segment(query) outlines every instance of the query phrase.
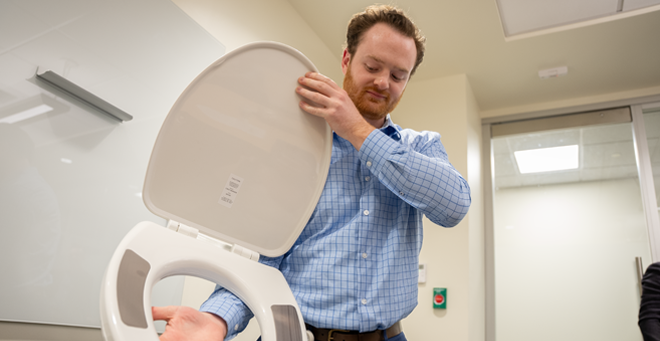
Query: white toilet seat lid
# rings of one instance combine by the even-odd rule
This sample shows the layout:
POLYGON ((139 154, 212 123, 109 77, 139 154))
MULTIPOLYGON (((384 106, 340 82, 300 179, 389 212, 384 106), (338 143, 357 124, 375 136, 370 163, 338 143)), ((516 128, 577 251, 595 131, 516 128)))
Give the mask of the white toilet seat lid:
POLYGON ((311 216, 325 184, 331 157, 332 132, 324 120, 304 112, 298 106, 300 98, 295 92, 297 79, 309 71, 316 71, 315 66, 300 52, 283 44, 271 42, 260 42, 247 45, 230 52, 205 69, 185 90, 174 105, 163 123, 150 159, 143 192, 144 203, 154 214, 198 229, 203 233, 230 243, 235 243, 266 256, 275 257, 283 254, 290 249, 311 216))

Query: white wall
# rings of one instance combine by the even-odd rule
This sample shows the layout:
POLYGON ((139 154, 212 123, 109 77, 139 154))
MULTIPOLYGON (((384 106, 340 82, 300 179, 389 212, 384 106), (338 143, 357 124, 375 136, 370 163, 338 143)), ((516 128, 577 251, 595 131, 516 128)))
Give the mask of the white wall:
POLYGON ((494 196, 496 291, 497 339, 510 341, 527 340, 533 334, 535 340, 642 340, 637 323, 640 295, 634 257, 642 257, 646 267, 651 263, 648 240, 638 180, 625 179, 503 189, 497 190, 494 196))
MULTIPOLYGON (((133 226, 143 220, 165 223, 147 210, 141 198, 142 183, 153 144, 161 124, 174 101, 196 75, 225 52, 225 47, 168 0, 92 1, 60 0, 56 1, 0 1, 0 119, 42 103, 51 104, 56 110, 3 126, 0 136, 0 229, 3 233, 0 248, 0 339, 34 339, 71 340, 100 338, 99 295, 103 273, 118 243, 133 226), (50 69, 134 116, 132 121, 122 123, 70 97, 38 84, 33 78, 38 66, 41 71, 50 69), (52 326, 77 326, 81 328, 52 326)), ((159 288, 166 290, 152 296, 154 304, 173 304, 179 301, 183 279, 176 281, 166 280, 159 288)))
MULTIPOLYGON (((205 67, 224 53, 224 47, 168 0, 101 1, 87 2, 62 0, 45 2, 0 1, 0 119, 47 102, 54 110, 27 119, 4 124, 0 138, 0 228, 3 234, 0 252, 0 320, 99 327, 99 292, 102 276, 110 258, 120 240, 134 225, 143 220, 165 222, 147 210, 140 197, 147 163, 157 132, 170 107, 187 84, 205 67), (50 69, 132 115, 133 121, 122 123, 64 94, 42 85, 33 79, 37 67, 42 71, 50 69)), ((167 296, 166 302, 177 302, 181 281, 155 298, 167 296)))

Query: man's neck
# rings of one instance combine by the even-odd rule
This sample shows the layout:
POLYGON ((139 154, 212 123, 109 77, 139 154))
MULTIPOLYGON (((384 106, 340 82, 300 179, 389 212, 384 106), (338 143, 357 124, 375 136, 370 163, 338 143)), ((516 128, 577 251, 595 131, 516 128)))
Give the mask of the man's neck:
POLYGON ((385 123, 386 118, 385 117, 374 120, 367 118, 363 116, 366 121, 375 128, 378 129, 382 128, 385 123))

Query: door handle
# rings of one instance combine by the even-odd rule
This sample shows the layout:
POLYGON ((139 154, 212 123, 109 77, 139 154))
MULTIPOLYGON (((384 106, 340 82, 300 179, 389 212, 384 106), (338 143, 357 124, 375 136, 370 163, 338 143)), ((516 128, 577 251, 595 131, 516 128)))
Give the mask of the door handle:
POLYGON ((637 274, 638 280, 638 285, 640 297, 642 294, 642 289, 643 291, 642 284, 642 280, 644 272, 642 264, 642 258, 640 257, 635 257, 637 274))

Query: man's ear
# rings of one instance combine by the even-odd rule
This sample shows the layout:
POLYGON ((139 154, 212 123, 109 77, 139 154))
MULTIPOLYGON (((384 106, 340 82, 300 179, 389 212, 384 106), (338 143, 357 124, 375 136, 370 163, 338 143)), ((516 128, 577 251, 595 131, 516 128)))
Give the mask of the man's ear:
POLYGON ((342 57, 341 65, 342 67, 342 71, 345 76, 346 73, 351 60, 351 56, 347 49, 344 49, 342 57))

